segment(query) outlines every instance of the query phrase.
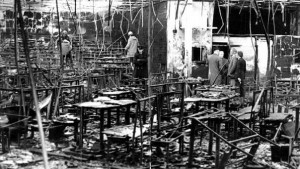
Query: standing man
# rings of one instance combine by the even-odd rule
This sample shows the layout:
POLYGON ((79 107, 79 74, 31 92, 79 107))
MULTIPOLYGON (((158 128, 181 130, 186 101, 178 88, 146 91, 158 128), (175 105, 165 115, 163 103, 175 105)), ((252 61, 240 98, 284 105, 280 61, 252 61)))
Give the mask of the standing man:
POLYGON ((133 58, 135 55, 137 51, 138 43, 139 45, 138 39, 134 36, 132 31, 130 31, 128 32, 129 38, 127 44, 125 47, 125 51, 127 52, 127 57, 131 59, 130 60, 132 68, 133 68, 133 58))
POLYGON ((221 83, 221 78, 219 66, 219 59, 220 61, 219 54, 219 49, 217 48, 213 51, 215 52, 211 55, 209 55, 207 56, 209 67, 209 75, 210 85, 220 85, 221 83))
POLYGON ((227 76, 229 77, 229 84, 232 86, 236 86, 236 81, 235 74, 236 70, 237 56, 237 50, 234 48, 232 48, 230 54, 230 60, 228 68, 228 72, 227 76))
POLYGON ((68 35, 66 30, 65 29, 62 33, 61 38, 57 39, 55 48, 57 48, 57 46, 60 46, 60 39, 61 39, 62 43, 61 45, 62 49, 61 48, 62 52, 62 53, 66 66, 72 66, 73 64, 71 52, 72 48, 72 44, 71 40, 68 35))
POLYGON ((236 70, 235 75, 237 82, 239 86, 240 94, 240 101, 242 108, 244 105, 244 99, 245 95, 244 84, 246 69, 246 62, 243 58, 243 52, 241 51, 239 51, 237 56, 239 57, 237 57, 236 70))
POLYGON ((228 59, 224 58, 224 51, 220 51, 219 54, 220 59, 219 64, 220 73, 221 79, 221 84, 225 84, 226 86, 227 82, 227 78, 228 66, 228 59))
POLYGON ((134 57, 134 61, 133 61, 135 65, 134 66, 134 77, 137 78, 141 79, 142 78, 148 78, 147 59, 148 55, 147 54, 144 50, 144 47, 142 46, 138 46, 138 48, 137 52, 134 57))

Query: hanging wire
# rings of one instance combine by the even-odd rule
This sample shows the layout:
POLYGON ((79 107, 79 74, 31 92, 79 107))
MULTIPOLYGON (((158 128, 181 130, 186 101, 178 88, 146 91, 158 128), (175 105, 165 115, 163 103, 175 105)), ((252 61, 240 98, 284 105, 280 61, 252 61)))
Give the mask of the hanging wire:
POLYGON ((130 21, 132 21, 132 7, 131 0, 129 0, 130 14, 130 21))
POLYGON ((244 0, 239 12, 239 16, 240 15, 243 8, 244 8, 245 2, 247 0, 244 0))
POLYGON ((104 44, 105 40, 105 32, 104 28, 105 22, 105 14, 103 11, 102 16, 102 21, 103 19, 102 24, 102 34, 103 34, 102 39, 102 43, 105 47, 105 42, 104 44))
POLYGON ((164 26, 158 18, 158 16, 155 11, 154 9, 154 5, 152 0, 151 3, 153 14, 154 15, 156 20, 154 20, 156 21, 152 23, 152 27, 154 27, 154 24, 157 22, 159 22, 162 27, 161 28, 158 33, 156 33, 152 40, 150 47, 151 48, 157 36, 159 36, 160 32, 164 29, 164 26))
MULTIPOLYGON (((22 33, 23 46, 25 54, 26 61, 29 73, 29 78, 30 76, 32 94, 34 102, 35 105, 38 105, 38 101, 36 89, 35 85, 35 81, 33 76, 30 58, 29 54, 28 41, 28 37, 27 33, 24 28, 24 24, 23 19, 21 2, 19 1, 15 1, 17 2, 18 12, 20 20, 21 33, 22 33)), ((38 126, 39 130, 41 147, 42 147, 42 152, 44 164, 44 168, 47 169, 49 169, 48 157, 45 145, 45 140, 44 133, 42 125, 42 121, 39 108, 36 106, 36 118, 38 122, 38 126)))
POLYGON ((230 5, 230 0, 228 0, 227 9, 227 19, 226 17, 227 25, 227 30, 228 44, 229 48, 231 48, 230 41, 229 26, 229 19, 230 11, 230 7, 229 3, 230 5))
POLYGON ((263 21, 260 9, 256 1, 257 0, 253 0, 254 8, 256 8, 257 12, 258 12, 258 16, 262 25, 264 32, 265 37, 267 42, 268 55, 266 56, 268 56, 267 65, 267 77, 270 77, 270 53, 271 55, 270 46, 270 38, 265 26, 264 21, 263 21))
MULTIPOLYGON (((97 23, 96 19, 97 15, 95 15, 94 4, 95 0, 93 0, 93 14, 94 16, 95 30, 96 35, 95 39, 95 43, 97 47, 97 49, 99 49, 98 42, 98 30, 97 23)), ((96 67, 96 55, 94 52, 94 58, 93 69, 97 68, 96 67)))
POLYGON ((141 13, 142 25, 142 29, 143 27, 143 19, 144 13, 143 12, 144 8, 143 10, 144 6, 144 0, 142 0, 142 5, 141 9, 142 9, 141 13))
POLYGON ((136 18, 137 18, 137 17, 142 10, 141 8, 140 8, 132 21, 132 23, 134 23, 136 18))
MULTIPOLYGON (((274 16, 275 18, 276 10, 274 12, 274 1, 272 1, 272 14, 273 28, 273 52, 272 56, 273 58, 271 64, 271 68, 274 67, 274 61, 275 51, 276 49, 274 43, 276 43, 276 26, 274 16)), ((273 75, 273 70, 275 69, 271 69, 273 75)))
POLYGON ((56 0, 56 6, 58 21, 58 33, 59 43, 60 47, 59 45, 60 50, 59 48, 60 54, 60 67, 61 65, 60 69, 61 73, 63 72, 64 68, 63 58, 62 51, 61 31, 60 22, 60 16, 58 6, 58 1, 56 0))
MULTIPOLYGON (((127 43, 127 40, 124 33, 123 28, 123 19, 125 18, 128 22, 129 23, 128 19, 125 17, 124 16, 124 11, 122 11, 121 15, 122 15, 121 19, 120 28, 122 35, 127 43)), ((127 30, 127 32, 128 32, 128 31, 127 30)))
POLYGON ((138 30, 137 34, 139 35, 140 34, 140 30, 144 27, 142 27, 143 25, 142 21, 143 23, 142 19, 143 21, 142 17, 143 17, 141 13, 138 23, 138 30))
POLYGON ((222 23, 221 27, 220 28, 217 33, 218 35, 219 33, 223 27, 224 25, 223 17, 221 11, 219 3, 219 1, 217 1, 218 5, 218 8, 220 16, 222 23))
MULTIPOLYGON (((76 20, 74 19, 74 14, 76 19, 76 9, 75 9, 75 14, 72 12, 71 8, 68 2, 68 0, 66 0, 69 11, 69 13, 71 13, 71 17, 73 21, 75 26, 75 31, 77 33, 77 26, 76 26, 76 20)), ((76 0, 75 1, 76 2, 76 0)), ((76 4, 76 3, 75 3, 76 4)), ((76 7, 75 8, 76 8, 76 7)))
POLYGON ((252 32, 252 4, 250 4, 249 11, 249 16, 250 14, 249 19, 249 32, 252 46, 254 51, 256 51, 255 45, 253 41, 252 32))
POLYGON ((108 27, 110 24, 111 16, 111 12, 112 0, 109 0, 109 4, 108 15, 108 27))
POLYGON ((270 13, 271 11, 270 7, 271 9, 270 2, 268 2, 268 14, 267 27, 267 31, 269 34, 269 28, 270 18, 270 13))

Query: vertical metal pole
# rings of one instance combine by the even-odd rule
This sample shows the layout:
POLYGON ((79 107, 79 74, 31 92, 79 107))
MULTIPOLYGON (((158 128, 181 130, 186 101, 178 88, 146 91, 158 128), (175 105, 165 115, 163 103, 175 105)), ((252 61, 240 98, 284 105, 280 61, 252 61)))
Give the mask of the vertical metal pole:
MULTIPOLYGON (((14 33, 15 49, 15 62, 17 70, 18 75, 17 78, 17 86, 21 87, 20 88, 20 90, 21 98, 19 103, 21 108, 21 106, 22 106, 24 115, 26 111, 25 109, 24 100, 24 95, 20 79, 20 72, 18 64, 19 54, 18 38, 17 31, 18 30, 17 27, 17 16, 18 12, 17 7, 17 0, 15 0, 14 3, 14 26, 15 28, 14 33)), ((21 109, 20 108, 19 113, 20 115, 21 113, 20 114, 21 109)))
POLYGON ((56 0, 56 6, 58 21, 59 39, 60 45, 59 43, 60 51, 60 60, 61 72, 61 74, 64 69, 63 57, 62 52, 62 47, 61 34, 60 23, 60 19, 58 5, 58 0, 56 0))
MULTIPOLYGON (((219 162, 220 156, 220 138, 216 136, 216 147, 215 154, 216 152, 215 157, 215 168, 218 169, 219 167, 220 160, 219 162)), ((215 122, 215 129, 217 130, 215 130, 219 135, 220 133, 220 119, 216 119, 215 122)))
POLYGON ((258 48, 257 41, 257 37, 255 37, 255 51, 254 66, 254 75, 255 85, 255 89, 259 88, 258 87, 258 81, 259 81, 257 76, 258 70, 257 71, 258 67, 257 63, 258 61, 258 48))
POLYGON ((151 94, 152 94, 150 89, 151 81, 151 69, 152 53, 151 46, 152 36, 151 32, 152 26, 152 18, 151 14, 152 16, 151 10, 152 12, 151 5, 151 0, 147 0, 149 1, 148 10, 149 10, 148 13, 148 64, 147 62, 148 66, 148 95, 151 96, 151 94))
POLYGON ((295 114, 296 112, 296 117, 295 128, 295 132, 298 130, 299 126, 299 112, 300 114, 299 110, 300 108, 298 107, 296 107, 296 111, 295 114))
MULTIPOLYGON (((18 50, 18 45, 17 30, 17 0, 15 0, 14 9, 14 26, 15 28, 14 33, 15 49, 15 62, 18 74, 19 76, 19 72, 18 59, 19 55, 18 50)), ((18 79, 18 85, 20 84, 19 79, 18 77, 17 81, 18 79)))
POLYGON ((46 149, 45 144, 44 134, 40 112, 38 105, 38 101, 36 89, 31 66, 31 62, 29 56, 28 42, 26 41, 28 40, 27 36, 27 32, 25 32, 23 18, 22 13, 22 9, 20 0, 18 0, 17 2, 18 7, 18 11, 20 20, 21 31, 22 35, 23 44, 26 60, 27 65, 28 67, 31 84, 32 92, 36 109, 36 115, 38 123, 40 138, 41 138, 40 142, 41 142, 42 151, 44 163, 44 167, 45 169, 49 169, 48 158, 46 149))
MULTIPOLYGON (((147 65, 148 67, 148 95, 150 98, 151 94, 152 94, 150 84, 151 86, 151 68, 152 52, 151 47, 152 33, 151 35, 152 27, 152 8, 151 1, 153 0, 148 0, 148 61, 147 65)), ((151 138, 153 137, 150 137, 150 154, 151 152, 150 160, 150 164, 149 166, 151 169, 152 163, 151 164, 152 159, 152 140, 151 138)), ((150 108, 149 111, 150 118, 152 118, 152 111, 150 108)), ((151 101, 149 97, 149 104, 151 104, 151 101)), ((151 131, 152 127, 150 130, 150 134, 151 136, 151 131)), ((153 120, 152 121, 153 123, 153 120)))
MULTIPOLYGON (((192 123, 191 126, 190 141, 189 157, 188 162, 188 167, 192 167, 193 163, 193 158, 194 160, 193 155, 194 147, 195 133, 195 129, 197 124, 194 119, 191 119, 192 123)), ((201 132, 203 132, 202 130, 201 132)))

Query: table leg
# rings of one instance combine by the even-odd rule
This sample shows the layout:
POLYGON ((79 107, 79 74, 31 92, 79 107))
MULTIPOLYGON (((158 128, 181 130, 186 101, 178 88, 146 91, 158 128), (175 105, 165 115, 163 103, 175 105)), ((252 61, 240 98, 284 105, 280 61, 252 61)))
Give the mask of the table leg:
POLYGON ((83 115, 83 108, 80 108, 80 131, 79 144, 79 148, 82 148, 83 146, 83 120, 84 122, 83 115))
POLYGON ((196 102, 196 108, 195 109, 197 114, 199 112, 199 108, 200 104, 199 102, 196 102))
POLYGON ((107 127, 110 128, 111 126, 111 109, 109 109, 107 110, 108 114, 107 119, 108 117, 107 123, 107 127))
POLYGON ((296 107, 296 117, 295 128, 295 132, 298 130, 299 126, 299 107, 296 107))
POLYGON ((104 145, 103 138, 104 140, 103 136, 103 133, 102 133, 104 129, 104 111, 102 108, 100 111, 100 151, 104 151, 104 145))
POLYGON ((191 167, 192 167, 193 163, 193 154, 194 146, 195 132, 196 124, 195 120, 192 119, 191 129, 190 138, 190 144, 189 155, 188 166, 191 167))
MULTIPOLYGON (((219 161, 220 145, 220 138, 216 136, 216 149, 215 164, 215 168, 218 169, 219 167, 219 161)), ((215 130, 219 135, 220 133, 220 120, 216 120, 218 121, 215 121, 215 126, 216 130, 215 130)))
POLYGON ((225 112, 229 112, 229 105, 230 107, 229 103, 229 99, 224 102, 226 102, 225 105, 225 112))
MULTIPOLYGON (((208 154, 211 155, 212 154, 213 140, 213 134, 210 130, 209 135, 209 139, 208 154)), ((208 127, 213 128, 213 122, 210 120, 208 120, 208 127)), ((208 109, 211 109, 211 102, 208 102, 208 109)))
POLYGON ((120 108, 117 108, 117 112, 116 110, 117 116, 117 120, 116 121, 117 125, 120 125, 120 108))
MULTIPOLYGON (((237 121, 233 119, 233 128, 234 126, 233 131, 233 139, 231 140, 235 140, 238 139, 237 133, 238 129, 237 130, 238 126, 238 122, 237 121)), ((237 153, 237 151, 234 151, 232 157, 236 157, 237 153)), ((235 142, 234 145, 237 145, 235 142)))
POLYGON ((130 105, 129 105, 127 106, 126 107, 125 120, 126 125, 129 125, 130 123, 130 105))
POLYGON ((208 109, 211 109, 211 102, 208 102, 208 109))
MULTIPOLYGON (((212 154, 213 142, 213 135, 215 135, 211 132, 209 132, 209 142, 208 151, 208 155, 211 155, 212 154)), ((214 122, 211 120, 209 120, 208 123, 208 127, 212 128, 214 131, 214 122)))
POLYGON ((78 122, 79 121, 75 120, 74 125, 74 139, 77 143, 78 139, 77 137, 78 135, 78 122))

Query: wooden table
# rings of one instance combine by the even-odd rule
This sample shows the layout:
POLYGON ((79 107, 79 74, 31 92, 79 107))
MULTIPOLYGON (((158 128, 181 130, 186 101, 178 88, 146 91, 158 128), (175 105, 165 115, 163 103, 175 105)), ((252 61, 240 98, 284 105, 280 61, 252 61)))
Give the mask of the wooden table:
MULTIPOLYGON (((195 102, 196 104, 196 114, 199 110, 198 109, 200 101, 201 102, 208 103, 208 107, 209 109, 211 108, 211 104, 214 104, 215 107, 222 102, 225 102, 225 112, 228 112, 229 110, 229 100, 237 96, 234 95, 232 96, 225 97, 219 98, 214 98, 194 97, 189 97, 184 99, 185 102, 195 102)), ((189 158, 189 164, 192 164, 192 160, 194 147, 195 133, 196 123, 194 122, 192 122, 191 129, 190 141, 189 158)), ((209 127, 214 128, 217 133, 220 133, 221 120, 218 118, 212 118, 208 120, 208 126, 211 126, 209 127)), ((213 140, 213 133, 211 132, 209 132, 209 141, 208 154, 212 154, 213 140)), ((219 152, 220 150, 220 138, 216 137, 216 152, 219 152)), ((215 164, 216 162, 216 168, 219 163, 219 153, 216 153, 215 164)))
POLYGON ((184 99, 184 102, 195 102, 197 107, 195 108, 198 108, 200 102, 208 103, 208 107, 209 109, 211 108, 211 104, 214 103, 216 108, 216 104, 220 103, 221 102, 226 102, 225 105, 225 111, 228 112, 229 110, 229 103, 230 99, 234 98, 235 97, 237 96, 235 95, 233 95, 231 96, 219 98, 213 98, 197 97, 188 97, 184 99))
POLYGON ((278 79, 272 81, 275 83, 279 82, 284 83, 288 83, 294 88, 296 88, 296 84, 297 85, 299 80, 296 78, 282 78, 278 79))
MULTIPOLYGON (((135 95, 131 92, 133 91, 129 91, 130 90, 126 91, 118 91, 104 92, 100 93, 104 96, 106 96, 111 98, 115 98, 116 100, 120 100, 122 98, 131 98, 133 100, 135 100, 135 95), (128 96, 128 95, 132 95, 129 97, 128 96)), ((119 120, 120 112, 120 108, 117 108, 117 123, 119 126, 120 122, 119 120)), ((129 123, 128 119, 125 117, 126 124, 127 123, 129 123)), ((128 109, 128 106, 127 108, 127 112, 128 110, 129 109, 130 109, 130 105, 128 109)))
POLYGON ((107 122, 107 126, 110 127, 111 127, 111 110, 114 109, 124 107, 128 108, 126 113, 125 116, 126 125, 130 123, 130 115, 129 117, 130 110, 130 106, 135 105, 136 103, 136 101, 132 100, 116 100, 110 99, 112 100, 106 100, 101 102, 98 100, 100 102, 86 102, 75 104, 73 105, 75 106, 79 108, 80 108, 80 134, 79 147, 82 147, 83 143, 83 127, 84 113, 84 109, 95 109, 97 114, 99 110, 100 112, 100 150, 104 150, 103 136, 104 126, 104 116, 106 110, 107 112, 107 118, 108 118, 107 122))
POLYGON ((80 108, 80 124, 79 143, 79 147, 82 148, 83 144, 83 129, 84 113, 84 109, 95 109, 97 114, 99 110, 100 112, 100 150, 102 151, 104 150, 103 135, 102 133, 104 129, 104 115, 105 111, 108 111, 108 127, 109 125, 111 116, 110 111, 112 109, 119 107, 119 105, 106 104, 99 102, 81 102, 83 103, 74 104, 74 106, 80 108))
MULTIPOLYGON (((101 93, 103 96, 114 97, 118 100, 124 96, 129 95, 131 95, 131 97, 134 101, 135 97, 133 93, 131 92, 133 91, 128 91, 130 90, 126 91, 115 91, 103 92, 101 93)), ((126 98, 128 98, 127 96, 126 98)))
POLYGON ((196 94, 198 92, 212 91, 217 92, 235 91, 239 89, 239 87, 234 87, 236 86, 228 88, 223 88, 209 87, 205 88, 201 87, 198 87, 194 89, 194 94, 196 94))
MULTIPOLYGON (((120 122, 119 118, 120 116, 120 108, 124 107, 126 108, 125 117, 125 124, 129 125, 130 123, 130 107, 136 104, 137 102, 133 100, 129 99, 123 99, 119 100, 109 99, 111 100, 107 100, 103 101, 103 103, 108 104, 120 105, 119 106, 117 109, 117 120, 116 122, 119 126, 120 122)), ((97 101, 96 98, 95 101, 97 101)))
POLYGON ((192 90, 196 88, 197 88, 197 86, 201 85, 202 86, 206 84, 204 83, 206 83, 210 80, 208 79, 202 79, 198 81, 185 81, 185 82, 190 88, 192 90))

